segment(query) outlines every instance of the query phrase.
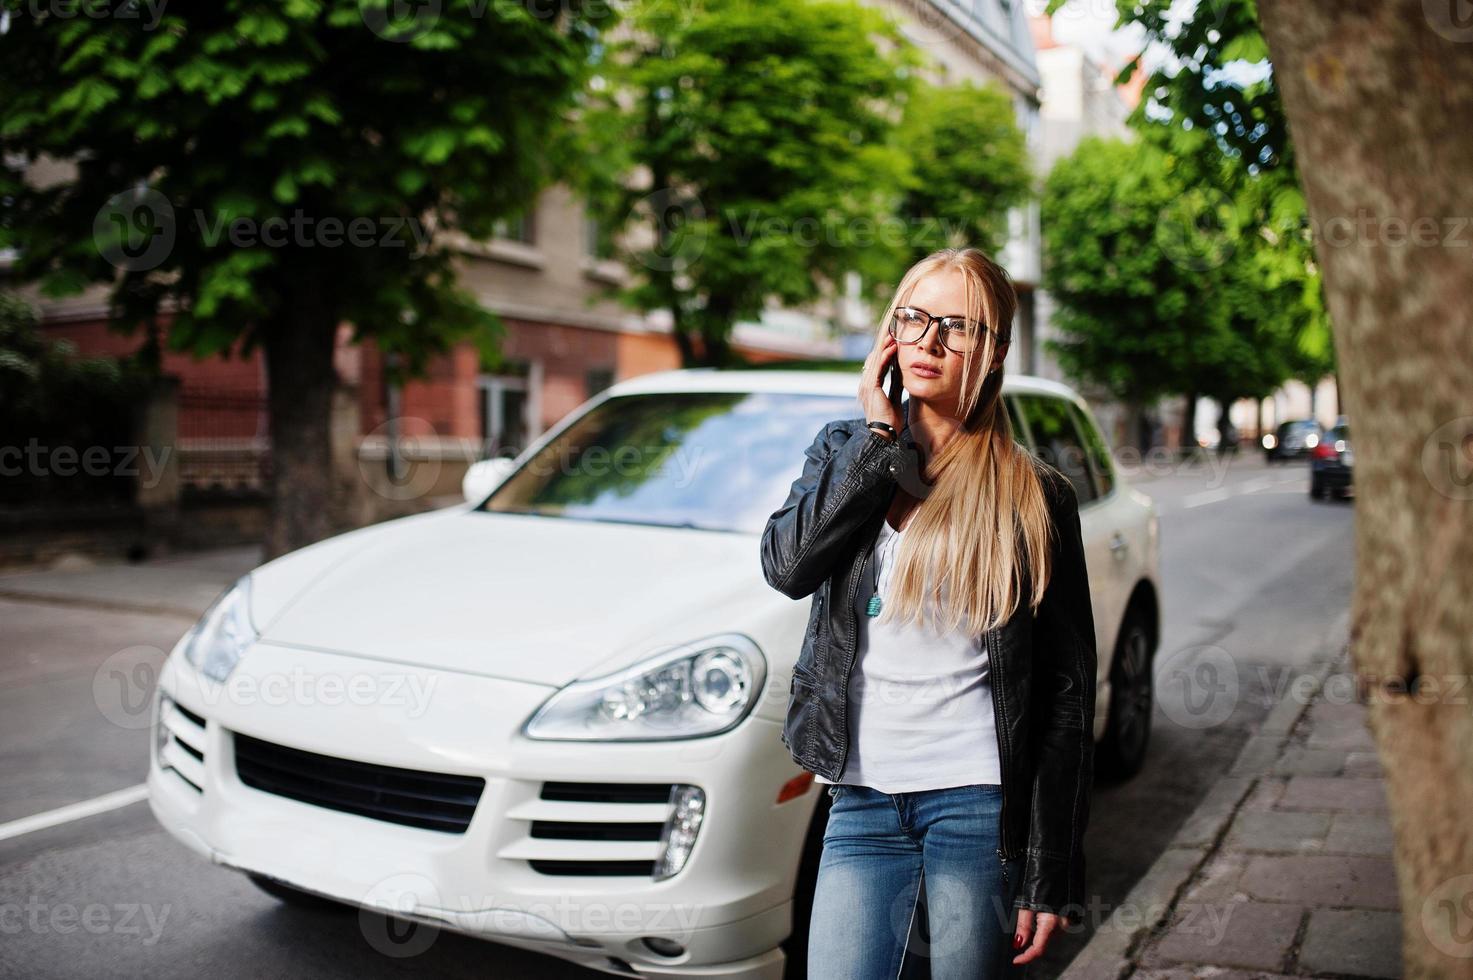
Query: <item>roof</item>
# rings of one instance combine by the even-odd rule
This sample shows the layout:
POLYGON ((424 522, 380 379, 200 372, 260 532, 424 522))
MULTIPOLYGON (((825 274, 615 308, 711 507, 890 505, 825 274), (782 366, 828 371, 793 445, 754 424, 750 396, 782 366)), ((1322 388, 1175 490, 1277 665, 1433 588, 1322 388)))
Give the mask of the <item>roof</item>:
POLYGON ((927 0, 931 5, 962 26, 971 36, 1000 57, 1037 88, 1042 84, 1036 63, 1034 39, 1022 0, 927 0))
MULTIPOLYGON (((649 373, 618 382, 607 390, 611 397, 617 395, 687 392, 755 392, 857 397, 858 372, 786 370, 731 370, 712 368, 688 368, 649 373)), ((1075 389, 1056 381, 1029 375, 1004 375, 1004 393, 1029 393, 1053 395, 1073 400, 1081 400, 1075 389)))

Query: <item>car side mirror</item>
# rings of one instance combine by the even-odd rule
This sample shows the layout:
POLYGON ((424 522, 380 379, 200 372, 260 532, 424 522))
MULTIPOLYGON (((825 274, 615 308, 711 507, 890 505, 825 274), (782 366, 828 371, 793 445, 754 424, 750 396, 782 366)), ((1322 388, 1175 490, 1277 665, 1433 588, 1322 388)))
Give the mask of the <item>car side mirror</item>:
POLYGON ((514 469, 515 460, 507 457, 496 457, 476 462, 469 466, 462 482, 463 496, 468 503, 478 503, 485 499, 514 469))

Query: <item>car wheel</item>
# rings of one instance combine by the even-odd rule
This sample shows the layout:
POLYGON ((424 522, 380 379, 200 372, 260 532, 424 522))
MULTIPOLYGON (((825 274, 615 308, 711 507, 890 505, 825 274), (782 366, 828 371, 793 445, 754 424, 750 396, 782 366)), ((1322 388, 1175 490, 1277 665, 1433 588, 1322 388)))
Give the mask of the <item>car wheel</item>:
POLYGON ((263 875, 248 873, 247 876, 258 888, 287 905, 296 908, 344 912, 349 911, 352 907, 346 904, 312 893, 298 889, 263 875))
POLYGON ((793 895, 793 932, 780 944, 786 957, 784 980, 806 980, 809 930, 819 866, 831 799, 827 792, 827 785, 814 782, 819 791, 819 802, 816 806, 806 835, 793 895))
POLYGON ((1317 500, 1324 499, 1326 491, 1322 479, 1316 474, 1312 474, 1309 493, 1310 497, 1317 500))
POLYGON ((1143 766, 1149 741, 1153 707, 1153 643, 1143 615, 1133 609, 1122 627, 1110 671, 1111 691, 1106 729, 1098 750, 1101 771, 1109 777, 1123 779, 1134 776, 1143 766))

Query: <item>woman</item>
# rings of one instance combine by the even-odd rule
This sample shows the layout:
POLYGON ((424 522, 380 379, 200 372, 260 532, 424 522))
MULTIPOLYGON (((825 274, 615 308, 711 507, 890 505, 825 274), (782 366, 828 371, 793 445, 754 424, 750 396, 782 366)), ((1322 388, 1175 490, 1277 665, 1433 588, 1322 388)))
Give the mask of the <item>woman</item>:
POLYGON ((809 631, 794 672, 783 741, 832 796, 810 922, 808 972, 813 978, 894 978, 907 951, 927 957, 935 980, 1000 976, 1039 957, 1060 926, 1083 916, 1083 842, 1092 770, 1096 651, 1075 491, 1065 476, 1015 443, 1000 391, 1017 297, 1007 273, 977 249, 944 249, 917 262, 901 280, 862 372, 859 395, 865 418, 828 422, 808 451, 804 471, 763 531, 762 560, 768 583, 793 598, 814 594, 809 631), (924 946, 908 941, 923 882, 930 936, 924 946), (909 400, 882 381, 895 363, 909 400))

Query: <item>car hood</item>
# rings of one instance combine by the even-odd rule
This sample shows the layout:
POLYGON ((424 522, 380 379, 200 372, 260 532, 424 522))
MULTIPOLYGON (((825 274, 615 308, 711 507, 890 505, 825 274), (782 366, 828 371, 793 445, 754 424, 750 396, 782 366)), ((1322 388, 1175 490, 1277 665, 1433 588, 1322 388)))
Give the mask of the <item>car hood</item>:
POLYGON ((345 535, 340 546, 312 548, 257 569, 255 615, 264 640, 279 644, 555 686, 618 669, 652 652, 740 627, 755 604, 775 601, 762 577, 756 543, 752 535, 459 510, 397 521, 345 535))

